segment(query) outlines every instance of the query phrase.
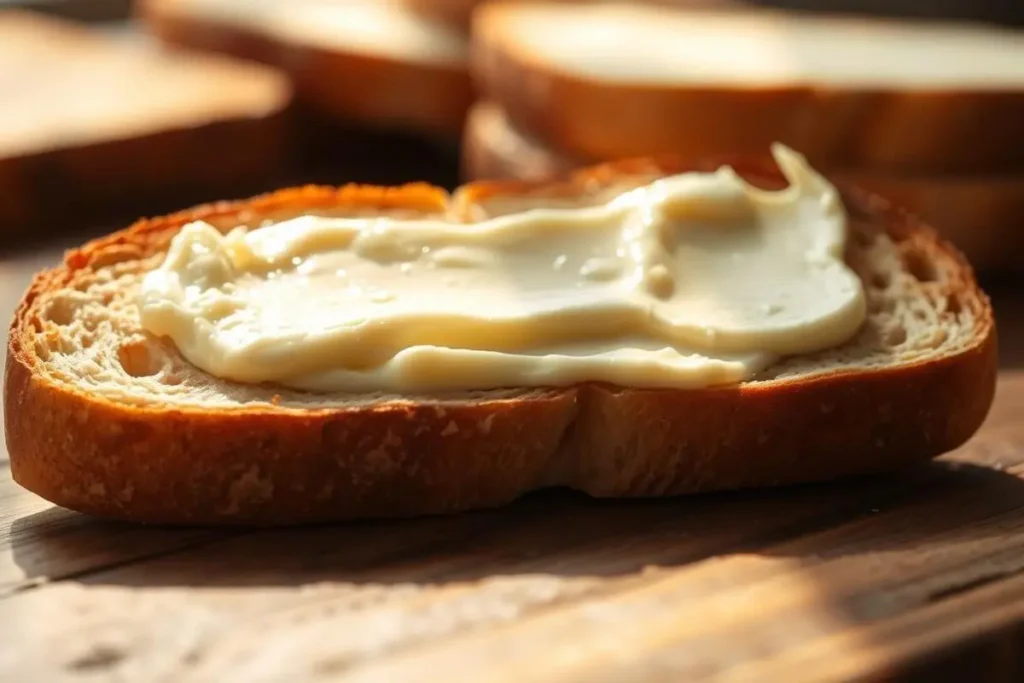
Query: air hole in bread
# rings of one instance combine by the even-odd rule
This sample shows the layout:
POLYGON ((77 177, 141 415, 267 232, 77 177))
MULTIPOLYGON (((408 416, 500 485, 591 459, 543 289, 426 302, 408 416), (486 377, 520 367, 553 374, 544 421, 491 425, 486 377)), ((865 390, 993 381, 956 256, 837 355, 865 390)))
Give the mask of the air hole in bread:
POLYGON ((902 326, 895 326, 887 331, 885 335, 885 343, 891 347, 899 346, 906 342, 907 338, 907 330, 902 326))
POLYGON ((150 377, 156 375, 161 369, 161 364, 153 355, 149 347, 143 339, 136 339, 123 343, 118 350, 118 359, 125 372, 133 377, 150 377))
POLYGON ((45 316, 48 320, 61 327, 69 325, 73 321, 76 308, 75 304, 67 298, 58 296, 51 299, 47 306, 45 316))
POLYGON ((959 315, 963 309, 959 297, 955 294, 950 294, 946 300, 946 312, 955 315, 959 315))
POLYGON ((180 375, 172 372, 159 374, 159 380, 163 385, 174 386, 181 384, 183 380, 180 375))
POLYGON ((924 283, 933 282, 938 279, 938 273, 933 263, 925 256, 911 249, 907 251, 903 254, 903 259, 906 270, 918 281, 924 283))
POLYGON ((872 287, 881 290, 885 290, 890 285, 890 279, 888 273, 876 272, 872 274, 870 282, 872 287))

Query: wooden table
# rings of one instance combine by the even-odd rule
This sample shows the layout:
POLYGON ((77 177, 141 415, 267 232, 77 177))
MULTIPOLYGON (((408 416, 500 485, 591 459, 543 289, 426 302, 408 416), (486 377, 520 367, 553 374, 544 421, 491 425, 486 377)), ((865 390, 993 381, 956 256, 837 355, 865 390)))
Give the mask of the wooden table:
MULTIPOLYGON (((0 681, 306 682, 311 681, 518 681, 875 680, 1024 680, 1024 376, 1022 371, 1005 372, 990 421, 970 444, 942 461, 898 477, 778 491, 647 502, 601 503, 568 494, 539 494, 503 510, 443 518, 343 525, 267 532, 148 528, 101 522, 58 509, 14 485, 0 452, 0 681)), ((11 310, 31 272, 56 258, 53 248, 0 260, 0 307, 11 310)))

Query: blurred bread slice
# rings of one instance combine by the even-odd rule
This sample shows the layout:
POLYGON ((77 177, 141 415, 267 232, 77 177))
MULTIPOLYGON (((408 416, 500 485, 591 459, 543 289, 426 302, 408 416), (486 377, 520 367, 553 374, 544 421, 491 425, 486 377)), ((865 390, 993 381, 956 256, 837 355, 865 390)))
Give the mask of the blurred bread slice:
POLYGON ((553 146, 579 156, 604 159, 673 153, 695 158, 719 154, 758 154, 776 139, 802 151, 818 168, 868 168, 889 172, 941 173, 1024 170, 1024 32, 992 27, 802 15, 768 11, 696 11, 637 3, 577 4, 513 1, 483 4, 474 15, 472 62, 481 89, 505 108, 516 124, 553 146))
POLYGON ((475 8, 482 4, 484 0, 401 0, 402 3, 417 13, 430 18, 441 21, 466 31, 470 28, 472 14, 475 8))
POLYGON ((455 28, 420 16, 401 3, 382 0, 140 0, 138 10, 152 32, 167 43, 229 54, 281 67, 291 76, 300 103, 324 116, 386 128, 403 128, 457 135, 473 95, 467 67, 468 44, 465 36, 455 28))
MULTIPOLYGON (((983 270, 1020 268, 1022 263, 1020 255, 1024 250, 1024 174, 949 176, 907 176, 861 171, 835 171, 831 176, 870 190, 932 223, 967 255, 976 268, 983 270)), ((491 102, 480 102, 473 107, 468 118, 463 141, 463 175, 465 180, 517 180, 536 181, 563 175, 568 171, 593 164, 597 159, 575 159, 550 148, 524 134, 511 124, 502 108, 491 102)))
POLYGON ((587 165, 586 161, 561 153, 522 131, 512 124, 503 108, 494 102, 481 101, 474 104, 467 117, 461 149, 462 155, 461 161, 463 181, 468 182, 479 180, 518 180, 537 181, 562 175, 571 170, 587 165))
MULTIPOLYGON (((470 29, 473 11, 488 0, 397 0, 424 16, 443 21, 466 31, 470 29)), ((635 0, 640 2, 692 9, 724 9, 748 6, 751 0, 635 0)), ((556 0, 563 3, 594 4, 613 0, 556 0)))
POLYGON ((143 204, 158 198, 193 201, 235 191, 250 192, 281 167, 286 147, 283 116, 292 95, 286 78, 264 67, 208 56, 167 54, 151 43, 115 39, 63 21, 29 13, 0 11, 0 80, 3 104, 0 108, 0 224, 4 236, 56 218, 77 217, 108 205, 143 204))

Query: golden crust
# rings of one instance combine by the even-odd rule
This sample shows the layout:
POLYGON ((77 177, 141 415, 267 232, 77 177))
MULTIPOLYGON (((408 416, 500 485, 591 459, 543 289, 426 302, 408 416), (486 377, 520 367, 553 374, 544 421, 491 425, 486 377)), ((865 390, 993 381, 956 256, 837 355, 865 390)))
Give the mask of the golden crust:
MULTIPOLYGON (((497 505, 544 486, 570 486, 601 497, 665 495, 811 481, 897 468, 947 452, 969 438, 985 418, 995 390, 996 346, 991 308, 964 259, 919 221, 875 197, 844 187, 844 199, 851 214, 876 222, 906 249, 946 264, 956 273, 947 287, 978 322, 972 344, 941 358, 884 369, 851 371, 693 391, 623 389, 594 384, 474 402, 422 401, 307 410, 254 403, 236 409, 131 405, 110 400, 51 379, 41 369, 34 342, 41 326, 37 298, 113 258, 139 258, 161 252, 182 223, 196 219, 244 222, 279 211, 351 207, 457 212, 495 193, 584 192, 643 165, 668 173, 686 169, 676 161, 635 160, 579 172, 560 185, 474 184, 463 188, 452 201, 438 188, 311 187, 285 190, 247 201, 214 204, 147 221, 68 253, 63 266, 37 275, 17 311, 10 330, 4 398, 7 444, 16 481, 59 505, 93 514, 144 522, 202 524, 276 524, 448 512, 497 505)), ((783 182, 777 171, 758 162, 734 164, 745 176, 768 186, 783 182)))

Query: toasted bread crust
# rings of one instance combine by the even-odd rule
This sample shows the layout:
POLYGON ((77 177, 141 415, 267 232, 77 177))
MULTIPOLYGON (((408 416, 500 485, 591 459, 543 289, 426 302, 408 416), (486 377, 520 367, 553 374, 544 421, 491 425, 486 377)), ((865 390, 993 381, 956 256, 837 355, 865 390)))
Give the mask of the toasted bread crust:
POLYGON ((165 0, 145 0, 138 4, 138 13, 155 35, 168 44, 222 53, 279 67, 291 76, 299 104, 319 115, 380 127, 409 127, 450 137, 457 137, 474 94, 467 66, 401 60, 343 49, 331 50, 312 45, 277 40, 271 34, 225 22, 212 22, 180 10, 165 0))
POLYGON ((1020 131, 1024 117, 1024 92, 1016 90, 885 90, 878 88, 845 89, 800 85, 771 85, 731 88, 724 86, 660 87, 639 82, 607 84, 555 67, 516 44, 508 15, 529 9, 530 2, 496 2, 480 7, 474 15, 471 67, 482 95, 501 104, 518 127, 568 155, 583 159, 611 159, 672 153, 698 158, 725 153, 743 155, 756 154, 777 140, 801 151, 815 167, 828 171, 849 168, 907 172, 987 172, 1020 170, 1021 149, 1012 131, 1020 131))
MULTIPOLYGON (((220 203, 140 223, 69 253, 62 266, 38 275, 18 308, 10 332, 4 396, 7 444, 16 481, 61 506, 97 515, 145 522, 200 524, 275 524, 439 513, 499 505, 542 486, 570 486, 597 496, 652 496, 803 482, 897 468, 942 454, 967 440, 985 418, 995 390, 996 345, 991 308, 964 259, 918 221, 875 197, 844 187, 848 211, 877 221, 895 239, 926 255, 955 265, 956 281, 949 284, 961 307, 969 307, 978 323, 973 343, 952 355, 886 369, 854 371, 693 391, 623 389, 595 384, 476 402, 389 402, 369 407, 304 410, 256 403, 232 409, 122 404, 49 379, 36 352, 40 295, 66 285, 78 272, 110 261, 159 253, 182 224, 193 219, 247 219, 283 210, 350 206, 449 211, 498 193, 576 193, 590 190, 643 163, 670 173, 685 169, 671 162, 637 161, 577 172, 563 184, 489 183, 465 186, 451 203, 442 190, 421 185, 402 188, 300 188, 242 202, 220 203)), ((776 185, 782 178, 756 164, 736 165, 743 174, 776 185)))

